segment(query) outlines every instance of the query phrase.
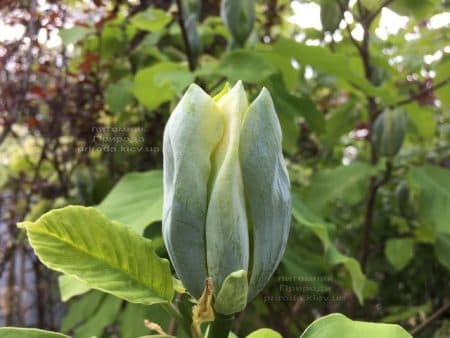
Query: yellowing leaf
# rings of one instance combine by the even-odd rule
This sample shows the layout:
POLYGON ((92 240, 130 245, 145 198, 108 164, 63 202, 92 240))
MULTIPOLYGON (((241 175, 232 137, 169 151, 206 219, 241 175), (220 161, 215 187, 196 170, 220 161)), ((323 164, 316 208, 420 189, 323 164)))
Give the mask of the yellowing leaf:
POLYGON ((31 245, 42 262, 50 268, 78 278, 90 287, 101 290, 134 303, 150 304, 170 301, 173 294, 173 285, 169 262, 160 258, 154 253, 151 241, 138 235, 130 228, 119 223, 112 221, 94 208, 78 206, 69 206, 62 209, 57 209, 47 213, 35 222, 23 222, 18 226, 26 229, 31 245))

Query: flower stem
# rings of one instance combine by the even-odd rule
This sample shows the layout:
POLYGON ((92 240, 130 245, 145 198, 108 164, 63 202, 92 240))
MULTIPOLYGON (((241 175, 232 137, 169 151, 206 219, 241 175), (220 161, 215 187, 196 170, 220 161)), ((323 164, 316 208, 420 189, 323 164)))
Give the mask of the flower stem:
POLYGON ((228 338, 229 332, 230 332, 233 319, 233 316, 228 316, 217 314, 216 313, 215 319, 210 325, 207 338, 228 338))

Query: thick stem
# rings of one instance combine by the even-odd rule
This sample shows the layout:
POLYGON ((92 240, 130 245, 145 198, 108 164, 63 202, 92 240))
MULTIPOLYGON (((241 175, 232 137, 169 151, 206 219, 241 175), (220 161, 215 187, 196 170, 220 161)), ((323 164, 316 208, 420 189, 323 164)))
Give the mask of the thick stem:
POLYGON ((216 315, 215 319, 210 325, 208 334, 207 338, 227 338, 231 329, 232 322, 233 320, 233 316, 228 316, 217 314, 216 315))

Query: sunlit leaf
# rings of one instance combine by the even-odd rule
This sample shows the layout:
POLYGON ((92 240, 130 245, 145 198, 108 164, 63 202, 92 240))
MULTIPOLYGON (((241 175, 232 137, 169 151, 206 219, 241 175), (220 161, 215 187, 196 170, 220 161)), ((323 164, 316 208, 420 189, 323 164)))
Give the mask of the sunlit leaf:
POLYGON ((111 220, 95 209, 78 206, 69 206, 62 209, 57 209, 49 212, 34 222, 23 222, 18 225, 26 229, 31 245, 42 262, 50 268, 78 278, 84 282, 90 287, 107 292, 134 303, 150 304, 170 301, 173 294, 173 285, 169 262, 158 257, 153 250, 152 242, 137 234, 130 228, 111 220))
POLYGON ((72 276, 66 275, 62 275, 58 277, 59 287, 62 301, 65 302, 74 297, 83 294, 87 292, 91 289, 88 285, 76 278, 72 276))
POLYGON ((163 10, 155 8, 150 8, 145 11, 137 14, 132 17, 130 21, 132 25, 142 30, 151 31, 151 32, 158 31, 165 27, 171 20, 171 16, 163 10))
POLYGON ((0 329, 0 337, 5 338, 62 338, 70 338, 70 337, 60 333, 53 332, 37 329, 20 328, 10 327, 4 327, 0 329))
POLYGON ((373 323, 369 322, 353 321, 341 314, 331 314, 314 321, 305 331, 300 338, 332 338, 336 337, 355 338, 412 338, 412 336, 400 326, 391 324, 373 323))
POLYGON ((281 334, 273 330, 265 328, 266 329, 260 329, 256 331, 253 332, 246 337, 248 338, 282 338, 281 334))

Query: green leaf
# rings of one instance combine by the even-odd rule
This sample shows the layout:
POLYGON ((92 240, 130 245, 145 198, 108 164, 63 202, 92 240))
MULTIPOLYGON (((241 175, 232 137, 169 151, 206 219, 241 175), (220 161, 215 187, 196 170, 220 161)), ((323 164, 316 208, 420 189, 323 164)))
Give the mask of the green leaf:
POLYGON ((5 338, 62 338, 71 338, 63 334, 54 332, 37 329, 20 328, 10 327, 4 327, 0 329, 0 337, 5 338))
POLYGON ((74 338, 80 338, 101 336, 106 327, 113 323, 116 319, 120 311, 123 301, 120 299, 110 295, 106 295, 103 299, 99 307, 96 308, 94 313, 90 316, 81 325, 76 327, 74 335, 74 338))
POLYGON ((132 101, 133 97, 132 88, 132 81, 128 79, 121 79, 119 82, 111 84, 106 88, 105 93, 105 100, 110 110, 114 113, 122 113, 125 109, 132 101))
POLYGON ((408 320, 414 317, 418 314, 424 314, 429 313, 432 309, 432 305, 431 301, 427 301, 425 304, 417 306, 405 305, 407 306, 389 306, 386 310, 388 311, 389 315, 382 318, 382 321, 388 323, 395 323, 408 320))
POLYGON ((412 338, 412 336, 400 326, 391 324, 373 323, 369 322, 353 321, 341 314, 336 313, 321 318, 313 322, 305 331, 300 338, 332 338, 337 337, 344 338, 412 338))
POLYGON ((328 204, 338 199, 343 199, 350 204, 354 204, 362 200, 366 191, 369 178, 375 171, 375 168, 365 163, 355 163, 347 166, 342 166, 332 169, 325 169, 319 172, 312 177, 310 184, 305 194, 305 201, 307 205, 315 211, 323 210, 328 204))
POLYGON ((435 135, 436 127, 436 123, 434 113, 432 109, 426 107, 420 106, 416 103, 412 103, 404 107, 405 111, 406 111, 408 116, 408 120, 412 126, 414 131, 421 137, 425 139, 430 139, 435 135))
POLYGON ((273 330, 265 328, 252 332, 249 336, 248 334, 247 338, 282 338, 281 334, 273 330))
POLYGON ((62 301, 65 302, 74 297, 88 292, 91 288, 83 282, 76 278, 72 276, 66 275, 62 275, 58 277, 59 287, 62 301))
POLYGON ((292 206, 293 216, 298 223, 308 228, 321 240, 324 250, 324 254, 328 262, 334 265, 343 264, 346 269, 349 273, 352 281, 352 287, 360 303, 369 295, 369 293, 376 289, 376 284, 372 281, 367 279, 361 269, 359 262, 353 258, 342 254, 339 251, 331 240, 328 229, 332 226, 328 224, 305 205, 298 194, 294 193, 292 196, 292 206))
POLYGON ((280 83, 281 79, 279 75, 270 78, 267 85, 271 93, 278 111, 282 114, 286 114, 293 118, 302 116, 306 121, 311 130, 318 133, 321 133, 325 131, 325 120, 322 112, 319 111, 314 103, 310 98, 305 96, 301 97, 292 94, 288 92, 287 88, 280 83))
MULTIPOLYGON (((143 323, 145 319, 150 320, 156 323, 162 327, 167 327, 169 324, 171 319, 167 312, 163 310, 159 304, 148 306, 128 303, 125 308, 121 313, 119 318, 120 338, 134 338, 148 334, 149 330, 143 323)), ((179 338, 183 337, 181 328, 178 332, 179 338)))
POLYGON ((130 21, 132 25, 142 30, 154 32, 159 31, 165 27, 171 20, 171 16, 164 11, 159 9, 154 8, 150 8, 145 11, 137 14, 132 17, 130 21))
POLYGON ((97 291, 92 291, 83 296, 70 302, 67 313, 65 315, 61 325, 61 331, 68 332, 75 327, 81 325, 85 321, 92 317, 97 309, 100 305, 103 300, 107 295, 101 292, 97 291))
POLYGON ((288 90, 294 90, 296 86, 299 81, 299 70, 293 67, 292 62, 292 58, 288 55, 284 55, 275 51, 272 46, 266 45, 258 45, 258 54, 265 58, 269 62, 273 65, 273 67, 277 68, 281 74, 284 84, 288 90))
POLYGON ((235 82, 240 80, 251 83, 258 83, 276 72, 276 68, 262 56, 255 52, 248 50, 235 50, 226 54, 221 60, 218 66, 217 72, 222 75, 227 77, 231 81, 235 82))
POLYGON ((414 240, 410 238, 403 238, 399 239, 390 239, 386 242, 385 253, 386 257, 396 270, 400 271, 407 265, 412 258, 414 254, 414 240))
POLYGON ((450 86, 443 86, 435 91, 435 93, 437 97, 441 103, 441 106, 442 110, 446 110, 450 109, 450 86))
POLYGON ((361 0, 361 4, 367 9, 371 11, 378 9, 382 4, 383 1, 381 0, 361 0))
MULTIPOLYGON (((439 262, 450 270, 449 256, 450 251, 450 170, 430 165, 419 167, 411 168, 409 175, 409 179, 412 184, 419 192, 419 215, 422 221, 431 226, 427 231, 432 233, 428 236, 434 241, 434 248, 435 254, 439 262)), ((416 232, 416 237, 419 235, 416 232)))
POLYGON ((181 92, 186 87, 194 80, 194 75, 187 70, 186 66, 171 62, 161 62, 149 67, 145 68, 138 71, 134 79, 133 93, 139 101, 141 103, 148 108, 151 109, 157 108, 162 103, 172 100, 176 94, 181 92))
POLYGON ((429 16, 433 13, 433 10, 437 8, 439 4, 439 0, 396 0, 391 3, 389 7, 396 12, 401 15, 408 16, 412 16, 417 19, 421 19, 425 18, 429 16))
POLYGON ((274 46, 274 50, 284 55, 288 55, 295 59, 300 63, 302 67, 309 65, 317 70, 336 77, 337 79, 344 80, 368 95, 377 96, 381 98, 388 103, 395 101, 395 99, 392 95, 391 91, 381 87, 374 87, 364 76, 363 68, 359 60, 340 53, 333 53, 325 48, 314 46, 309 46, 298 43, 292 40, 279 38, 274 46), (354 60, 358 60, 357 64, 354 60))
POLYGON ((441 233, 437 235, 434 251, 435 249, 435 254, 441 264, 450 270, 450 234, 448 233, 441 233))
POLYGON ((450 233, 450 170, 436 166, 428 165, 411 168, 409 176, 412 183, 415 187, 419 189, 419 213, 423 220, 433 225, 437 233, 450 233))
POLYGON ((62 41, 65 46, 72 44, 74 44, 83 39, 89 34, 93 32, 94 32, 92 28, 82 27, 75 27, 61 30, 60 29, 58 33, 62 41))
POLYGON ((151 241, 140 236, 128 227, 109 219, 94 208, 77 206, 69 206, 62 209, 57 209, 47 213, 35 222, 21 222, 18 226, 26 229, 31 245, 42 262, 50 268, 78 278, 84 282, 90 287, 101 290, 134 303, 150 304, 170 301, 173 294, 173 285, 169 262, 160 258, 154 253, 151 241))
POLYGON ((156 221, 161 220, 162 215, 163 193, 163 184, 162 171, 158 170, 147 171, 149 172, 136 173, 130 173, 122 177, 101 203, 96 208, 110 218, 118 222, 128 225, 135 230, 138 234, 142 234, 147 226, 156 221))
POLYGON ((348 101, 335 109, 333 109, 328 113, 327 118, 326 125, 326 129, 325 133, 321 136, 321 140, 325 145, 329 147, 333 147, 337 145, 340 145, 339 140, 342 136, 354 129, 361 116, 360 110, 355 109, 355 99, 352 98, 348 101))

